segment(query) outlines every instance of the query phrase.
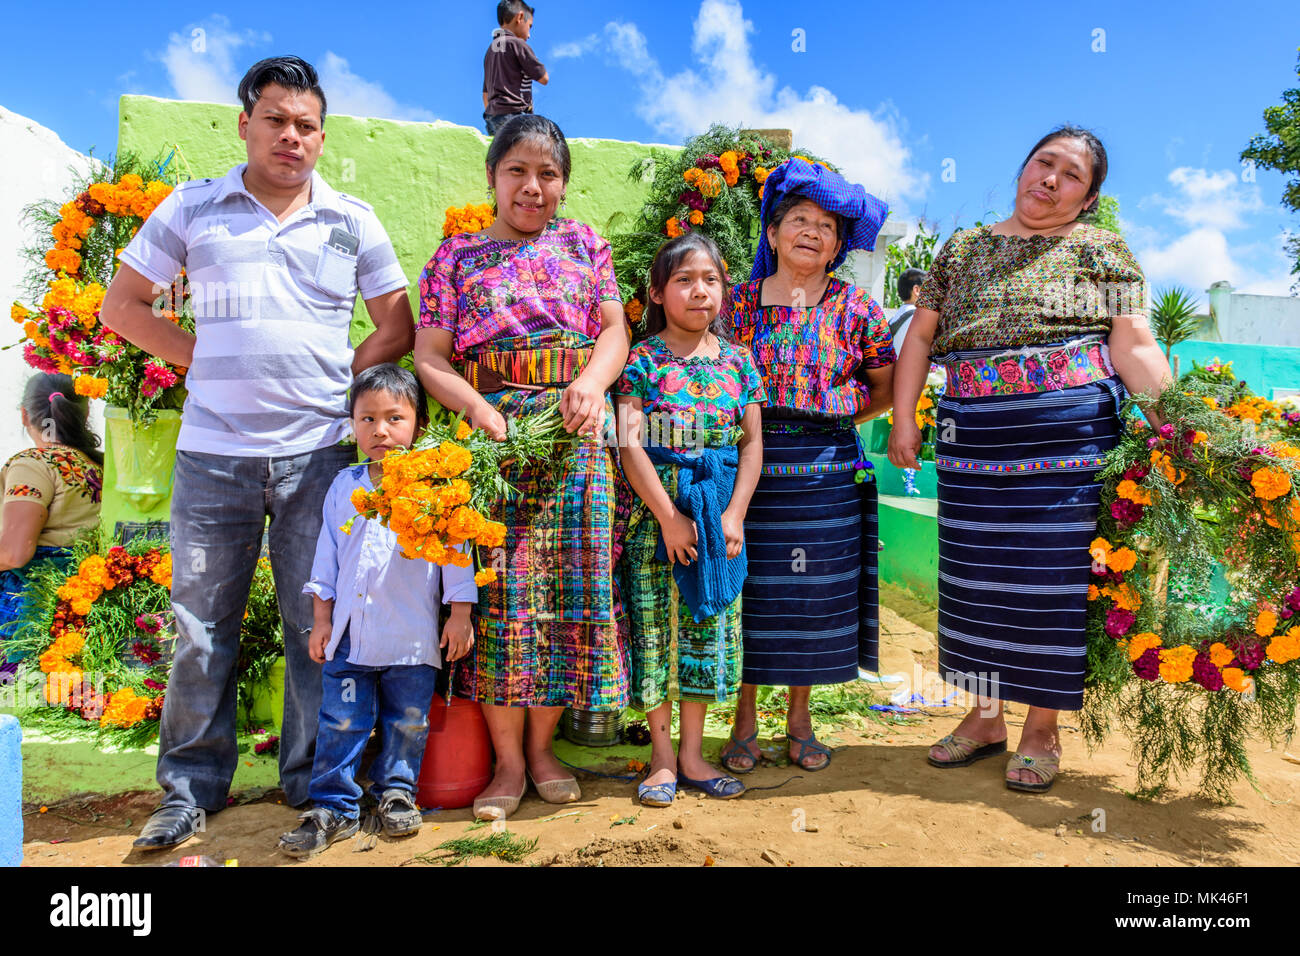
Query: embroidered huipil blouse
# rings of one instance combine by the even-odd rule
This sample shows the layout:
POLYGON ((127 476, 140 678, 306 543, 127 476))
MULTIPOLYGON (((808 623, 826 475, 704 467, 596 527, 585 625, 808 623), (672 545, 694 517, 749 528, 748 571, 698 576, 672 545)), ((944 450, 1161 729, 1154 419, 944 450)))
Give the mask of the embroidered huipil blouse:
POLYGON ((892 365, 895 360, 891 336, 883 312, 865 289, 831 278, 821 301, 811 308, 760 304, 762 280, 752 280, 734 286, 730 301, 730 312, 738 341, 750 351, 766 388, 769 406, 833 416, 853 416, 869 404, 870 397, 864 370, 892 365))
POLYGON ((38 546, 64 547, 70 544, 84 530, 99 523, 103 477, 101 468, 79 451, 68 446, 51 445, 45 448, 26 448, 14 454, 0 471, 0 483, 3 487, 3 501, 32 501, 41 505, 47 510, 47 518, 37 541, 38 546))
POLYGON ((444 240, 419 278, 420 317, 416 328, 437 328, 453 332, 455 356, 470 354, 504 340, 534 339, 545 333, 563 332, 572 344, 592 343, 601 331, 600 302, 606 300, 621 301, 615 280, 609 244, 588 225, 571 219, 553 219, 535 241, 500 240, 483 233, 463 233, 444 240))

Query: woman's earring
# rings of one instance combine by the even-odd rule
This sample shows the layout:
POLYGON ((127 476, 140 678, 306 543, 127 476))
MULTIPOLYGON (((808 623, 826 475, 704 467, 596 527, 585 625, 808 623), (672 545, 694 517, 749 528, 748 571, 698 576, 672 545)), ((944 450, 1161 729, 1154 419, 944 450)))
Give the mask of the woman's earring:
POLYGON ((565 210, 567 207, 567 199, 565 195, 562 195, 560 205, 560 210, 565 210))
POLYGON ((495 203, 495 191, 493 186, 489 185, 487 188, 487 198, 489 203, 495 203))

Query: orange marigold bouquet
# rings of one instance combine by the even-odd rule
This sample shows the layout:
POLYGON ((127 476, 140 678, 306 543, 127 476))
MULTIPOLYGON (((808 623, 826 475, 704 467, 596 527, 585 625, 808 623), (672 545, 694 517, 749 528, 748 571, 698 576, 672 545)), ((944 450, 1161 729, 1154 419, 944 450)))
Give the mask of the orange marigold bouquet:
POLYGON ((518 493, 502 477, 503 466, 509 461, 555 466, 571 447, 572 437, 564 429, 558 405, 546 413, 521 419, 507 419, 507 438, 499 442, 470 426, 463 416, 440 410, 433 415, 429 426, 410 450, 391 450, 382 461, 382 475, 373 492, 357 489, 351 500, 361 517, 378 519, 396 533, 405 558, 421 558, 439 565, 478 566, 475 581, 481 585, 496 580, 495 569, 483 563, 479 548, 497 549, 505 540, 506 526, 486 517, 498 500, 518 493))
POLYGON ((1097 535, 1089 547, 1093 580, 1088 589, 1088 682, 1085 698, 1085 730, 1091 742, 1099 742, 1113 719, 1131 734, 1137 752, 1140 783, 1148 790, 1163 787, 1170 775, 1200 767, 1202 793, 1228 801, 1232 784, 1242 776, 1253 779, 1244 744, 1252 736, 1276 739, 1290 736, 1300 695, 1300 445, 1278 437, 1283 426, 1273 404, 1257 397, 1216 363, 1213 369, 1197 366, 1150 404, 1162 425, 1154 431, 1127 405, 1131 418, 1119 445, 1107 457, 1097 535))
POLYGON ((478 232, 492 225, 495 218, 492 207, 486 204, 476 204, 470 203, 462 207, 451 206, 446 209, 442 233, 444 238, 468 232, 478 232))
MULTIPOLYGON (((165 163, 147 164, 125 155, 111 169, 103 168, 81 183, 67 201, 39 203, 29 208, 26 215, 46 232, 41 242, 24 252, 32 265, 27 284, 34 307, 14 302, 10 318, 23 328, 23 358, 36 370, 73 375, 76 393, 127 408, 136 422, 147 423, 158 408, 181 408, 184 397, 181 381, 184 371, 155 358, 122 339, 100 323, 99 314, 106 288, 118 268, 118 256, 173 187, 171 179, 160 171, 165 163)), ((192 332, 193 318, 181 276, 159 299, 157 307, 165 317, 192 332)))

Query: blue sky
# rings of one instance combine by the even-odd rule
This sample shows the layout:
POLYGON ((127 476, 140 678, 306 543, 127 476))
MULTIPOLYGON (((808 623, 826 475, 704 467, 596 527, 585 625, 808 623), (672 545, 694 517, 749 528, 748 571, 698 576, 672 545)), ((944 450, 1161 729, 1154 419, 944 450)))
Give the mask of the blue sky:
MULTIPOLYGON (((552 73, 550 87, 536 87, 536 109, 557 120, 568 135, 676 143, 714 121, 794 128, 797 142, 830 158, 908 218, 928 217, 945 236, 957 225, 1004 215, 1014 195, 1014 170, 1041 133, 1065 120, 1094 128, 1108 147, 1112 171, 1104 189, 1119 199, 1127 238, 1154 284, 1179 281, 1198 293, 1223 277, 1245 291, 1285 293, 1293 280, 1281 248, 1288 229, 1300 232, 1300 219, 1279 205, 1283 178, 1268 170, 1245 176, 1238 155, 1284 89, 1295 86, 1300 7, 1292 0, 1231 5, 1213 2, 1045 4, 1019 3, 781 3, 764 0, 660 0, 640 3, 540 0, 531 44, 552 73)), ((129 16, 68 0, 55 19, 34 3, 12 7, 6 19, 11 42, 0 84, 0 104, 50 127, 74 148, 110 154, 116 143, 117 98, 124 92, 231 102, 244 67, 262 56, 293 51, 320 67, 331 111, 480 125, 482 58, 496 20, 493 2, 343 3, 322 0, 310 5, 131 3, 129 16)))

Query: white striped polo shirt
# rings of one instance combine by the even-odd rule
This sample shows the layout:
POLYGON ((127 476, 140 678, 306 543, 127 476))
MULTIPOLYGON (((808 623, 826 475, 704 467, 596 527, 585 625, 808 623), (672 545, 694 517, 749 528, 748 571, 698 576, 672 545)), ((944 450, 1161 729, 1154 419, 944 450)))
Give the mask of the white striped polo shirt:
POLYGON ((349 330, 357 293, 365 300, 408 286, 385 230, 368 204, 333 189, 313 170, 311 201, 282 223, 244 187, 242 163, 220 179, 197 180, 179 185, 156 209, 121 255, 122 262, 164 287, 185 269, 195 314, 196 340, 177 447, 181 450, 229 456, 272 457, 300 454, 335 444, 351 433, 345 398, 352 381, 349 330))

